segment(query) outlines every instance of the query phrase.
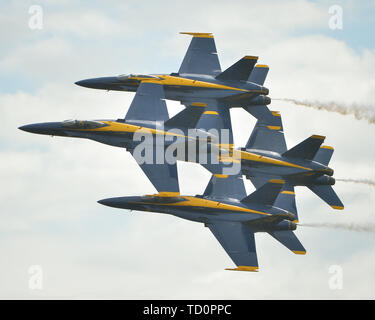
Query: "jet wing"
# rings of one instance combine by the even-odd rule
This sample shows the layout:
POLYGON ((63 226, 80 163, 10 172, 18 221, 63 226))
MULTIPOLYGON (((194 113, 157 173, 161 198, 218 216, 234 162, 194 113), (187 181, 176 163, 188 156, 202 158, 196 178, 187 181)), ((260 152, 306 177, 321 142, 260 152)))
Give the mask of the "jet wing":
POLYGON ((216 221, 205 224, 214 235, 226 252, 237 266, 237 268, 226 270, 249 271, 257 271, 258 267, 254 233, 242 223, 238 222, 222 221, 216 221))
POLYGON ((281 154, 287 150, 283 129, 281 118, 280 114, 276 112, 272 112, 274 119, 271 125, 264 123, 260 118, 257 122, 246 145, 246 149, 257 149, 270 151, 277 152, 281 154))
POLYGON ((220 199, 234 198, 235 199, 243 199, 246 195, 246 191, 243 180, 241 174, 233 175, 227 175, 213 174, 205 190, 203 195, 211 198, 220 199))
MULTIPOLYGON (((250 176, 246 175, 246 178, 250 180, 256 189, 260 188, 261 187, 268 182, 271 178, 272 177, 266 176, 250 176)), ((276 176, 273 176, 273 178, 276 178, 276 176)))
POLYGON ((199 74, 210 75, 215 76, 221 73, 221 69, 219 61, 217 54, 216 47, 213 35, 210 33, 181 32, 181 34, 185 34, 192 35, 193 37, 184 58, 179 70, 179 74, 199 74))
MULTIPOLYGON (((206 105, 205 110, 201 116, 196 126, 196 128, 209 133, 211 137, 217 137, 212 140, 212 143, 228 150, 229 155, 229 148, 233 148, 233 135, 230 112, 228 105, 215 99, 198 99, 200 102, 186 101, 181 102, 187 107, 193 103, 201 103, 206 105)), ((223 168, 226 167, 232 171, 227 171, 228 173, 233 174, 237 173, 241 166, 234 167, 232 163, 225 164, 222 162, 214 164, 210 159, 210 155, 205 163, 200 162, 204 167, 212 173, 221 174, 223 173, 223 168)), ((219 150, 215 149, 215 153, 219 150)))
POLYGON ((165 121, 169 119, 168 111, 165 100, 165 96, 163 86, 160 84, 144 81, 139 86, 131 104, 125 117, 125 122, 140 122, 144 121, 146 122, 165 121))
POLYGON ((178 177, 177 164, 168 164, 163 157, 162 161, 158 161, 160 162, 164 162, 159 164, 155 156, 157 152, 153 152, 153 159, 148 163, 145 161, 141 163, 139 155, 136 155, 134 149, 129 150, 143 171, 159 193, 164 192, 168 192, 179 193, 179 184, 178 177))

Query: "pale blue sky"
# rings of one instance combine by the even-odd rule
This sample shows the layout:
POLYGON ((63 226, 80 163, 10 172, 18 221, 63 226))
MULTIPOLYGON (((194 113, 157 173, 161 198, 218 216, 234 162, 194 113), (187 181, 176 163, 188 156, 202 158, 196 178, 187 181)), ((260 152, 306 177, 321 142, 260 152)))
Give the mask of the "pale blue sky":
MULTIPOLYGON (((87 61, 89 68, 85 68, 85 75, 116 74, 127 72, 126 68, 132 66, 131 72, 172 72, 177 70, 182 59, 181 52, 166 51, 161 47, 179 32, 177 20, 181 17, 192 15, 195 9, 178 2, 169 3, 165 7, 170 7, 163 15, 163 6, 159 3, 126 1, 120 7, 116 1, 69 1, 65 2, 41 1, 18 1, 16 2, 2 2, 0 6, 2 19, 2 41, 0 45, 0 59, 9 58, 16 51, 23 47, 28 47, 41 41, 55 40, 68 43, 70 49, 69 54, 76 55, 75 61, 85 61, 87 57, 92 55, 98 59, 87 61), (32 30, 27 26, 31 15, 28 11, 31 5, 40 5, 43 10, 43 30, 32 30), (106 23, 113 20, 113 31, 106 29, 101 35, 90 29, 92 21, 81 21, 81 15, 86 12, 97 14, 96 24, 106 23), (66 28, 50 27, 50 16, 57 16, 66 24, 66 28), (132 49, 136 51, 137 59, 131 54, 132 49), (171 28, 167 28, 169 19, 172 19, 171 28), (81 23, 83 33, 78 31, 81 23), (135 30, 127 30, 129 26, 135 30), (155 17, 151 14, 156 10, 155 17), (150 27, 143 27, 149 23, 150 27)), ((371 30, 375 30, 374 7, 372 1, 310 1, 311 4, 327 14, 311 24, 303 24, 286 30, 284 36, 291 37, 301 37, 318 34, 343 41, 351 48, 360 53, 366 49, 375 49, 371 30), (344 30, 332 30, 328 27, 328 8, 332 5, 339 5, 343 8, 344 30)), ((68 74, 59 74, 59 67, 54 77, 52 69, 46 74, 42 65, 38 74, 14 65, 6 68, 0 66, 0 92, 5 93, 15 92, 21 89, 27 92, 33 92, 49 82, 74 82, 82 77, 82 71, 70 70, 68 74)), ((25 50, 23 58, 31 64, 35 63, 25 50)), ((249 30, 253 39, 257 42, 258 30, 249 30)), ((276 29, 282 27, 283 20, 272 25, 276 29)), ((291 11, 287 18, 292 22, 296 18, 291 11)), ((51 60, 57 64, 64 64, 64 61, 51 60)), ((241 10, 241 4, 236 9, 241 10)), ((302 13, 297 18, 301 20, 302 13)), ((272 7, 272 0, 268 3, 272 7)), ((231 24, 231 20, 224 23, 231 24)), ((324 52, 320 53, 324 59, 324 52)), ((53 69, 52 64, 48 68, 53 69)))
MULTIPOLYGON (((2 217, 0 221, 0 250, 3 254, 0 266, 0 298, 84 297, 89 298, 220 298, 224 299, 283 298, 375 298, 375 238, 373 234, 324 229, 299 228, 297 232, 308 253, 302 257, 294 255, 266 235, 256 235, 260 272, 256 274, 227 273, 224 268, 233 266, 231 261, 207 229, 200 225, 164 215, 126 212, 97 205, 97 200, 112 196, 139 195, 156 192, 129 155, 123 150, 88 141, 31 135, 17 129, 21 124, 69 119, 117 118, 125 115, 133 94, 97 91, 76 86, 73 82, 86 78, 131 73, 152 73, 177 71, 190 40, 188 36, 177 34, 181 31, 213 32, 222 66, 227 67, 246 54, 258 55, 260 63, 270 64, 270 72, 266 82, 272 96, 373 105, 375 98, 375 52, 372 32, 375 28, 373 1, 145 1, 2 1, 0 6, 0 109, 2 120, 0 143, 0 162, 2 217), (40 264, 45 272, 45 288, 40 292, 32 292, 27 288, 28 266, 40 264), (344 290, 333 291, 327 286, 329 265, 341 265, 344 271, 344 290), (328 7, 335 4, 343 7, 344 30, 328 29, 328 7), (43 30, 28 29, 29 6, 39 3, 43 9, 43 30)), ((291 147, 312 134, 327 135, 326 144, 336 147, 331 163, 337 177, 375 179, 374 162, 374 126, 353 117, 309 109, 273 101, 270 108, 281 111, 287 143, 291 147)), ((360 223, 375 223, 372 207, 375 200, 374 187, 337 182, 335 189, 345 204, 344 212, 335 212, 305 188, 297 188, 297 204, 301 222, 360 223)), ((183 163, 179 168, 182 193, 195 195, 203 192, 210 175, 203 168, 183 163)), ((241 110, 232 110, 236 146, 243 146, 256 122, 241 110)), ((170 109, 176 111, 180 105, 167 102, 170 109)), ((248 192, 252 190, 251 184, 247 183, 248 192)))

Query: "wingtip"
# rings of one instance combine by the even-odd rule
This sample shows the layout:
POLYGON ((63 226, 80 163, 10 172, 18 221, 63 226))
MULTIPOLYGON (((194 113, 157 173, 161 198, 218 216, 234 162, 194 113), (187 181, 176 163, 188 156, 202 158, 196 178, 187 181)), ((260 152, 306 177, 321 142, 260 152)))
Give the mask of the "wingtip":
POLYGON ((331 205, 332 208, 336 210, 343 210, 344 208, 344 206, 337 206, 331 205))
POLYGON ((294 254, 301 255, 305 255, 306 253, 306 251, 302 251, 294 250, 292 251, 294 254))
POLYGON ((224 270, 233 271, 241 271, 254 272, 258 272, 259 267, 257 266, 237 266, 237 268, 227 268, 224 270))

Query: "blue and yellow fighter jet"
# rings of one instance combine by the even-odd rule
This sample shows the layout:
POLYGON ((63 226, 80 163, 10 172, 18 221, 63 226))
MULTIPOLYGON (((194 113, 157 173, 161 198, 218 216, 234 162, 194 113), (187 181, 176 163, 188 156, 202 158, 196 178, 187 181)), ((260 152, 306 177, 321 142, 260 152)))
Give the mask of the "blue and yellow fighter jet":
MULTIPOLYGON (((288 150, 286 145, 280 112, 272 111, 273 116, 275 117, 274 126, 270 126, 261 119, 258 120, 245 147, 238 150, 233 150, 233 156, 220 159, 224 162, 238 162, 241 166, 241 171, 253 184, 256 188, 260 188, 270 179, 281 179, 286 181, 284 191, 294 194, 294 186, 306 186, 334 209, 343 210, 344 206, 336 194, 332 187, 335 183, 333 176, 334 171, 328 166, 334 150, 332 146, 322 145, 326 137, 318 135, 313 135, 292 148, 288 150)), ((212 166, 208 165, 207 168, 213 171, 212 166)))
MULTIPOLYGON (((145 81, 162 85, 165 93, 165 98, 178 101, 187 106, 198 100, 207 104, 206 112, 217 115, 223 118, 227 128, 231 129, 229 107, 242 107, 250 113, 272 121, 267 105, 272 101, 268 96, 269 90, 263 86, 270 67, 260 64, 256 65, 258 57, 254 56, 245 56, 222 73, 213 35, 208 33, 180 32, 184 34, 192 35, 193 37, 178 72, 169 74, 160 74, 146 75, 134 74, 88 79, 76 82, 77 85, 90 88, 123 91, 136 91, 140 84, 145 81)), ((233 143, 231 137, 229 143, 233 143)))
POLYGON ((196 125, 205 109, 206 105, 199 102, 192 102, 189 106, 173 117, 169 119, 167 107, 164 99, 164 93, 161 85, 151 82, 144 81, 139 87, 135 96, 124 119, 87 121, 71 120, 60 122, 53 122, 30 124, 18 128, 24 131, 44 135, 72 137, 89 139, 109 145, 126 148, 130 152, 159 193, 166 192, 164 191, 179 193, 178 175, 176 162, 165 160, 165 149, 177 139, 186 144, 206 136, 206 132, 199 132, 191 137, 187 136, 196 125), (143 142, 147 147, 140 149, 141 154, 148 147, 151 152, 151 159, 146 159, 140 155, 137 148, 143 142), (162 146, 161 152, 157 152, 158 148, 156 144, 162 146), (158 137, 161 137, 161 143, 159 143, 158 137), (147 136, 153 138, 148 141, 147 136))
POLYGON ((203 195, 191 196, 177 196, 173 193, 169 193, 151 195, 109 198, 97 201, 101 204, 112 207, 133 210, 155 212, 169 214, 181 218, 205 224, 215 236, 237 267, 226 270, 249 271, 258 271, 258 266, 254 233, 259 232, 266 232, 296 254, 305 254, 306 250, 293 232, 298 226, 292 221, 296 220, 295 195, 288 191, 283 191, 284 180, 271 180, 254 192, 247 196, 241 175, 213 175, 203 195))

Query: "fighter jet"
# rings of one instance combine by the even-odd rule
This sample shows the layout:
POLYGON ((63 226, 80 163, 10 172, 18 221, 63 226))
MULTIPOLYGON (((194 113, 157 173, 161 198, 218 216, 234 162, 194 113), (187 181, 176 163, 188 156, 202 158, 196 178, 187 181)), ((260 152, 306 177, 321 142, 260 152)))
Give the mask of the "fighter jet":
POLYGON ((254 192, 247 196, 241 175, 226 176, 222 175, 212 175, 203 195, 189 196, 179 196, 154 194, 153 195, 109 198, 97 201, 101 204, 112 207, 124 209, 170 214, 180 218, 202 223, 207 226, 236 265, 235 269, 230 267, 226 270, 247 271, 258 271, 258 262, 256 250, 254 232, 266 232, 296 254, 305 254, 306 250, 293 232, 298 227, 292 220, 296 220, 295 194, 283 190, 284 181, 280 180, 271 180, 254 192))
MULTIPOLYGON (((85 87, 98 89, 124 91, 136 91, 139 85, 145 81, 162 85, 167 99, 179 101, 186 106, 198 100, 207 104, 206 112, 222 117, 225 121, 227 128, 231 129, 229 107, 242 107, 252 114, 261 108, 261 114, 263 118, 273 120, 266 105, 272 101, 268 96, 269 90, 263 86, 269 67, 261 64, 256 65, 258 57, 254 56, 245 56, 222 72, 219 61, 213 35, 209 33, 181 32, 183 34, 192 35, 193 37, 178 72, 169 74, 155 74, 149 75, 133 74, 87 79, 76 82, 76 84, 85 87)), ((233 144, 232 136, 229 143, 233 144)))
POLYGON ((275 118, 275 126, 270 126, 259 118, 245 147, 238 150, 234 150, 232 157, 220 159, 225 162, 229 162, 234 161, 241 162, 241 171, 253 184, 256 188, 260 188, 270 179, 282 179, 286 181, 285 186, 285 191, 294 194, 294 186, 306 186, 334 209, 343 210, 344 206, 331 186, 335 184, 333 176, 334 171, 328 166, 335 148, 323 144, 325 137, 318 135, 313 135, 292 148, 288 150, 286 145, 280 113, 273 111, 272 113, 275 118))
MULTIPOLYGON (((89 139, 109 145, 126 148, 130 152, 159 193, 168 192, 168 194, 179 194, 179 187, 176 163, 165 158, 165 150, 178 139, 182 143, 188 143, 192 140, 196 141, 198 135, 188 136, 190 128, 194 128, 205 109, 206 105, 198 102, 193 102, 185 109, 170 119, 164 97, 162 85, 147 81, 141 83, 124 119, 110 120, 97 120, 93 121, 69 120, 61 122, 51 122, 26 125, 19 128, 24 131, 40 134, 55 136, 62 136, 89 139), (147 150, 151 151, 149 159, 141 154, 147 150), (136 148, 142 144, 146 144, 144 148, 136 148), (161 152, 157 152, 158 146, 162 146, 161 152), (161 136, 161 143, 157 142, 161 136), (146 138, 151 136, 151 140, 146 138)), ((201 132, 198 137, 207 137, 205 132, 201 132)))

